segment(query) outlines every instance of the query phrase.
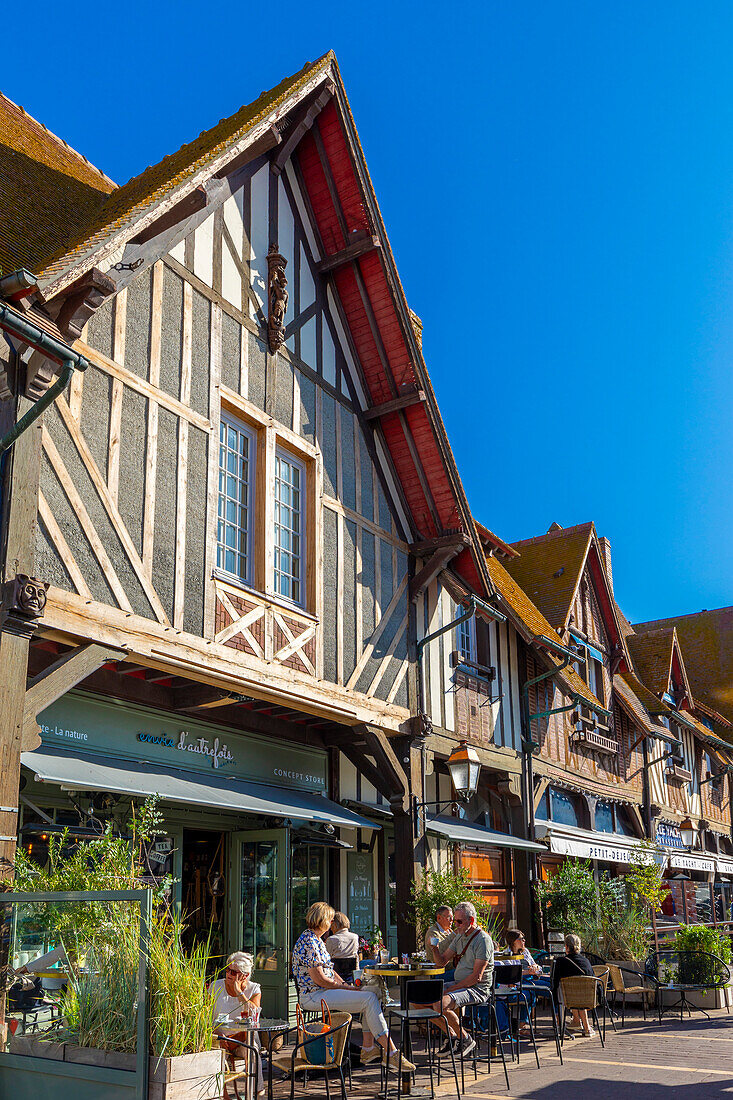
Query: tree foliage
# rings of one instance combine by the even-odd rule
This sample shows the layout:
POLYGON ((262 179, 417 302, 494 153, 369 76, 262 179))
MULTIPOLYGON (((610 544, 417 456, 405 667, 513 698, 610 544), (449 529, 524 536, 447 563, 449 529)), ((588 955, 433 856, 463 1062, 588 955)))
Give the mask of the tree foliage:
POLYGON ((466 901, 472 902, 476 908, 479 925, 496 940, 500 937, 503 924, 501 917, 493 912, 491 904, 476 890, 471 881, 469 871, 465 868, 460 868, 458 872, 427 870, 419 881, 412 883, 411 913, 416 925, 419 939, 423 937, 435 918, 435 911, 439 906, 446 905, 454 909, 459 902, 466 901))

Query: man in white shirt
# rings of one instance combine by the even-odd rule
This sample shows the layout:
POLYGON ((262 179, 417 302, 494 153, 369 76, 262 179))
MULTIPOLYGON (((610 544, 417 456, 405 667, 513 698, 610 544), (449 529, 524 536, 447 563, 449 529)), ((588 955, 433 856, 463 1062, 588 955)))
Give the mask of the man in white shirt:
POLYGON ((428 959, 437 962, 434 950, 445 951, 452 936, 453 911, 450 906, 445 905, 437 908, 434 922, 428 929, 425 935, 425 948, 428 959))

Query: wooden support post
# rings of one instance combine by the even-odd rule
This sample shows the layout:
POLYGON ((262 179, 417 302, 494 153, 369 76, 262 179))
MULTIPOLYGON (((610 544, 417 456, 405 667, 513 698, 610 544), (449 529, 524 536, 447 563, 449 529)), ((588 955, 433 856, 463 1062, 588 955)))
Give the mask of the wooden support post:
POLYGON ((414 800, 422 801, 421 762, 421 741, 408 737, 399 737, 390 742, 407 777, 409 792, 402 798, 394 797, 390 800, 393 814, 395 845, 396 904, 398 949, 400 953, 415 951, 416 947, 416 929, 410 915, 413 882, 420 877, 425 859, 424 831, 423 827, 424 815, 418 814, 415 822, 414 800))

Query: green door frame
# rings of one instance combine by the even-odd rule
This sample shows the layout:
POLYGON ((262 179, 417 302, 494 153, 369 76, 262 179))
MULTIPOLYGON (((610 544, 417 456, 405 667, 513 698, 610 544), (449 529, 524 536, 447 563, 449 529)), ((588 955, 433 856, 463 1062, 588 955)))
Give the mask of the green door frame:
MULTIPOLYGON (((230 949, 252 951, 256 958, 252 978, 262 986, 263 1015, 288 1019, 289 972, 290 966, 290 923, 291 839, 289 826, 277 829, 261 830, 242 830, 232 833, 230 838, 229 913, 228 927, 230 949), (275 844, 275 871, 272 898, 274 905, 274 943, 268 961, 275 961, 275 967, 257 967, 257 958, 261 948, 257 943, 243 943, 245 920, 245 904, 256 903, 256 899, 244 897, 245 884, 242 867, 244 845, 268 842, 275 844)), ((253 910, 251 925, 255 929, 257 912, 253 910)))

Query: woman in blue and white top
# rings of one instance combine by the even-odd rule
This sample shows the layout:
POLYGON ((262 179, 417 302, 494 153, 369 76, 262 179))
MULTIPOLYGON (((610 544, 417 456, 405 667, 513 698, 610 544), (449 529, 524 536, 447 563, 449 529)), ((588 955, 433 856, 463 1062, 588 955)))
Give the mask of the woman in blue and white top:
MULTIPOLYGON (((301 934, 293 949, 292 962, 293 975, 297 985, 301 1007, 310 1010, 319 1010, 323 999, 332 1009, 362 1014, 363 1045, 361 1055, 362 1065, 379 1060, 387 1050, 391 1068, 398 1069, 398 1052, 388 1037, 387 1025, 377 995, 371 991, 358 989, 352 984, 344 982, 334 969, 332 960, 321 938, 329 932, 335 912, 326 902, 317 902, 310 906, 306 914, 307 929, 301 934)), ((403 1054, 402 1061, 403 1072, 414 1068, 403 1054)))

